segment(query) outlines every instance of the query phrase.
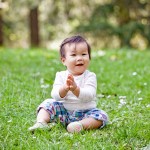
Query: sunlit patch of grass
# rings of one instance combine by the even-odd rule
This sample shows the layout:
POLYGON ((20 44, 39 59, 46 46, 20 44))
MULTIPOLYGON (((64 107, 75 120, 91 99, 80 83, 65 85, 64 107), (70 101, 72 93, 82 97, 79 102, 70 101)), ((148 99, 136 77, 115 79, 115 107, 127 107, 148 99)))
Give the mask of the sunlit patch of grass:
POLYGON ((4 49, 0 48, 0 98, 0 128, 1 132, 0 137, 0 149, 59 149, 63 150, 70 149, 76 150, 83 149, 109 149, 113 150, 139 149, 143 147, 148 147, 150 140, 150 130, 149 126, 150 122, 149 120, 150 116, 150 79, 149 81, 150 73, 150 52, 148 51, 113 50, 109 51, 96 51, 92 53, 92 60, 89 69, 97 74, 98 83, 97 96, 98 102, 97 100, 98 107, 108 112, 110 119, 110 123, 102 130, 85 131, 80 134, 69 134, 64 127, 58 124, 49 131, 38 131, 33 134, 30 133, 26 130, 34 123, 36 115, 36 107, 46 98, 50 97, 50 93, 56 72, 65 69, 61 62, 60 63, 58 52, 43 49, 25 50, 20 49, 16 50, 4 49))

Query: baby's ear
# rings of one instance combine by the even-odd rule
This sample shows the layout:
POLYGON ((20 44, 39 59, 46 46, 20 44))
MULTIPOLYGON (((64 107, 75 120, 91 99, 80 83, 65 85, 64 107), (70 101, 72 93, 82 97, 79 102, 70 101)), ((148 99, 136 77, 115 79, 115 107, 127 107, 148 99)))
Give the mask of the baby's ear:
POLYGON ((64 66, 65 64, 65 58, 63 57, 61 57, 61 61, 63 64, 64 66))

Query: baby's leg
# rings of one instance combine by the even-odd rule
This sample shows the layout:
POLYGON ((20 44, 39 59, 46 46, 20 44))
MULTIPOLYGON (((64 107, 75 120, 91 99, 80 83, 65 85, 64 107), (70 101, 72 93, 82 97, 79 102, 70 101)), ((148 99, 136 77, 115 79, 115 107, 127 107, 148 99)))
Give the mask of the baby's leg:
POLYGON ((84 119, 80 121, 79 121, 82 125, 84 130, 85 129, 96 129, 102 126, 103 125, 103 121, 94 119, 95 118, 86 118, 84 119))
POLYGON ((45 109, 41 108, 38 113, 37 116, 37 122, 42 122, 49 123, 50 121, 50 115, 45 109))
POLYGON ((84 128, 85 130, 92 129, 96 129, 102 126, 103 124, 103 122, 99 120, 97 120, 93 118, 86 118, 80 121, 77 121, 70 123, 67 127, 68 132, 74 133, 77 132, 75 133, 82 131, 84 128))
POLYGON ((85 130, 92 129, 96 129, 104 127, 108 121, 108 117, 106 113, 102 110, 100 110, 96 108, 93 109, 86 113, 84 119, 83 119, 79 121, 71 122, 67 127, 68 132, 74 133, 75 132, 79 132, 83 130, 84 128, 85 130))
MULTIPOLYGON (((38 108, 37 113, 37 117, 36 122, 33 126, 28 129, 29 131, 33 131, 40 128, 49 128, 48 124, 50 121, 50 115, 46 109, 45 110, 45 105, 52 104, 54 101, 50 99, 48 99, 46 100, 40 104, 40 106, 38 108)), ((48 106, 49 107, 51 105, 48 106)))
POLYGON ((50 121, 50 115, 45 109, 41 108, 38 113, 37 115, 37 119, 35 124, 27 130, 34 132, 33 131, 40 128, 46 129, 47 128, 48 130, 49 127, 47 123, 50 121))
POLYGON ((33 126, 28 129, 31 131, 33 131, 39 128, 49 128, 49 127, 48 123, 51 122, 51 123, 59 120, 62 123, 67 124, 65 123, 66 119, 66 113, 67 113, 62 103, 61 102, 57 102, 51 99, 46 99, 48 100, 43 101, 39 106, 37 110, 37 117, 36 122, 33 126))

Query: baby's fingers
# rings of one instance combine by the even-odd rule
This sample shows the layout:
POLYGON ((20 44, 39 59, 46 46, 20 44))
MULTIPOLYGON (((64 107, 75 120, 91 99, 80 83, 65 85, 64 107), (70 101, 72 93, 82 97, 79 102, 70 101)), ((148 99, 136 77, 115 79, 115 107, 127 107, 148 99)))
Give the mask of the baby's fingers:
POLYGON ((67 86, 70 86, 70 80, 68 78, 66 81, 67 86))
POLYGON ((73 80, 73 77, 70 73, 68 76, 68 79, 73 80))

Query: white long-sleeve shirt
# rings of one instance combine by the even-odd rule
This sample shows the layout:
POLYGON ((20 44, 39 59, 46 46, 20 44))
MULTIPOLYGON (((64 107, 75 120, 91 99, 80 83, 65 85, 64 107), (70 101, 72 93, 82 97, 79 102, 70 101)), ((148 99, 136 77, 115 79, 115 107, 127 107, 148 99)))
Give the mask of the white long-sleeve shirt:
POLYGON ((65 71, 57 72, 56 75, 55 79, 51 93, 52 98, 56 100, 57 101, 61 101, 66 109, 69 110, 80 110, 91 109, 96 107, 96 96, 97 82, 95 73, 91 72, 87 70, 81 75, 79 76, 74 76, 74 79, 77 85, 80 89, 79 97, 76 97, 70 90, 64 98, 61 98, 59 94, 59 91, 60 87, 66 83, 66 80, 68 76, 69 72, 67 70, 65 71))

